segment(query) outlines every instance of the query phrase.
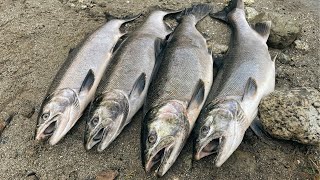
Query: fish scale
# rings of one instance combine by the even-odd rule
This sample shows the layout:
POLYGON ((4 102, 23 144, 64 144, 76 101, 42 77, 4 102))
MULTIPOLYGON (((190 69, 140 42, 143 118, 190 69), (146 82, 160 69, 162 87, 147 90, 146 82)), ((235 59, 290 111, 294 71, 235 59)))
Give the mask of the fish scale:
MULTIPOLYGON (((188 39, 192 36, 201 36, 201 34, 195 33, 194 34, 188 31, 184 31, 184 27, 181 27, 181 30, 177 29, 176 31, 177 35, 176 39, 172 39, 170 43, 167 48, 167 56, 165 56, 163 61, 159 69, 160 75, 159 73, 157 77, 157 81, 154 81, 151 86, 153 88, 149 92, 147 103, 147 109, 151 109, 150 108, 160 104, 165 101, 176 99, 188 103, 191 99, 194 93, 194 89, 200 79, 206 80, 208 78, 206 72, 209 72, 207 64, 211 62, 204 61, 208 59, 209 54, 208 52, 204 53, 203 49, 199 50, 196 50, 189 47, 186 47, 182 44, 188 44, 188 39)), ((201 38, 197 44, 202 44, 203 47, 206 47, 205 41, 201 38)), ((196 30, 194 27, 194 31, 196 30)))
POLYGON ((38 121, 38 126, 36 139, 41 140, 51 136, 49 142, 52 146, 53 145, 59 142, 75 124, 81 116, 87 105, 92 101, 98 85, 104 73, 107 66, 109 65, 113 48, 118 40, 123 35, 120 31, 120 28, 123 23, 133 20, 139 16, 133 18, 124 20, 116 19, 111 20, 99 28, 80 44, 76 49, 71 51, 68 57, 57 73, 48 90, 45 98, 42 103, 37 121, 38 121), (65 103, 63 99, 67 99, 74 102, 65 103))
POLYGON ((196 28, 195 25, 211 11, 211 6, 204 4, 199 4, 185 10, 182 15, 180 22, 172 34, 168 38, 168 43, 160 57, 162 57, 162 62, 159 68, 157 75, 151 83, 144 109, 146 113, 142 125, 141 137, 142 155, 142 161, 146 171, 149 172, 154 165, 159 161, 161 162, 156 171, 157 176, 163 176, 173 164, 177 158, 190 134, 211 87, 213 78, 213 62, 211 54, 208 53, 206 40, 196 28))
POLYGON ((107 61, 111 56, 111 51, 115 44, 109 42, 117 42, 117 41, 121 35, 121 33, 119 29, 123 21, 121 20, 111 20, 107 26, 103 26, 96 31, 86 39, 86 41, 80 44, 81 48, 77 48, 70 53, 72 58, 68 58, 62 66, 49 89, 48 94, 50 94, 57 89, 67 88, 80 89, 82 83, 88 72, 90 68, 95 72, 100 71, 104 72, 104 70, 108 61, 107 61), (110 28, 115 25, 115 29, 110 28), (105 41, 106 39, 111 41, 105 41))
POLYGON ((168 11, 154 10, 148 17, 142 26, 128 36, 119 46, 112 58, 112 63, 107 70, 103 80, 101 81, 97 91, 100 95, 96 102, 92 111, 90 119, 87 124, 87 127, 85 135, 85 148, 90 149, 97 144, 97 150, 101 152, 120 134, 123 129, 131 120, 136 113, 142 106, 146 97, 150 82, 155 72, 160 61, 157 56, 162 49, 162 45, 165 38, 171 31, 166 25, 163 20, 164 16, 171 13, 177 13, 174 11, 166 12, 168 11))
POLYGON ((150 55, 155 56, 156 52, 154 46, 150 46, 150 44, 154 44, 156 37, 154 36, 148 36, 144 34, 132 34, 121 47, 121 53, 116 53, 112 60, 116 61, 108 68, 106 76, 107 79, 103 82, 107 84, 97 90, 100 91, 110 91, 114 89, 120 89, 126 93, 129 94, 135 82, 142 73, 147 73, 147 84, 149 84, 151 75, 153 71, 153 68, 155 64, 154 60, 150 59, 150 55), (144 52, 148 53, 141 53, 141 47, 144 47, 144 52), (133 59, 132 54, 135 54, 135 57, 133 59), (139 36, 143 36, 144 37, 139 39, 139 36), (113 72, 108 75, 109 72, 113 72))
POLYGON ((231 0, 228 6, 221 11, 213 14, 211 16, 229 24, 232 29, 231 39, 228 51, 219 68, 218 73, 209 96, 206 107, 202 111, 195 132, 197 138, 195 142, 195 158, 198 160, 206 156, 216 153, 215 165, 219 167, 227 160, 240 144, 244 136, 245 131, 251 126, 252 130, 259 136, 263 136, 257 116, 258 108, 261 98, 272 92, 275 86, 275 62, 271 59, 266 42, 270 32, 271 22, 266 22, 258 23, 251 27, 245 19, 244 5, 243 0, 231 0))

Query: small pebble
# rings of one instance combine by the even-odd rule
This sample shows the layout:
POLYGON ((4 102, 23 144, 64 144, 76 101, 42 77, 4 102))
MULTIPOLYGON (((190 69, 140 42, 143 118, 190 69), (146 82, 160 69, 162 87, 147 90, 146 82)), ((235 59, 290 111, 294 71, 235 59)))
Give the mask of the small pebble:
POLYGON ((308 51, 309 49, 309 45, 307 43, 300 40, 296 40, 294 41, 295 47, 295 48, 299 50, 308 51))
POLYGON ((119 172, 115 170, 106 170, 99 172, 96 176, 96 180, 114 180, 119 174, 119 172))
POLYGON ((279 53, 277 56, 276 61, 278 61, 283 64, 289 64, 289 63, 291 60, 289 56, 283 53, 279 53))
POLYGON ((244 4, 248 6, 249 6, 253 4, 254 4, 255 1, 253 0, 244 0, 244 4))
POLYGON ((319 108, 320 106, 320 102, 318 101, 316 102, 314 102, 313 105, 314 107, 319 108))
POLYGON ((82 5, 79 7, 83 10, 87 8, 87 5, 82 5))

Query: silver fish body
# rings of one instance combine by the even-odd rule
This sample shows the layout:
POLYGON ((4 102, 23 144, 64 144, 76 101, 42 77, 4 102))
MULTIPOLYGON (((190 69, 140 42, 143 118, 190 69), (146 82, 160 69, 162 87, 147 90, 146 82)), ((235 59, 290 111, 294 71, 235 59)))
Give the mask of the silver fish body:
POLYGON ((49 142, 52 146, 62 139, 65 135, 74 125, 81 116, 85 108, 92 100, 98 85, 103 75, 106 68, 110 61, 112 52, 115 45, 119 38, 124 34, 120 32, 120 26, 124 23, 132 20, 136 18, 125 20, 115 19, 108 22, 97 30, 84 41, 82 45, 78 50, 74 50, 61 67, 52 83, 42 104, 38 118, 38 126, 36 134, 36 139, 41 140, 51 136, 49 142))
POLYGON ((184 145, 192 129, 207 96, 212 84, 213 74, 213 62, 211 54, 208 53, 206 41, 199 31, 195 27, 196 23, 209 13, 211 8, 207 5, 197 5, 185 11, 181 21, 167 41, 169 41, 162 55, 162 61, 157 76, 151 83, 144 108, 145 113, 146 112, 142 126, 141 138, 142 152, 142 162, 146 171, 150 171, 155 164, 160 161, 160 164, 156 171, 157 176, 163 176, 176 160, 184 145))
POLYGON ((214 17, 228 22, 232 28, 232 33, 230 45, 222 66, 218 73, 209 96, 211 100, 205 107, 201 113, 196 131, 197 136, 195 148, 196 150, 195 158, 200 159, 208 155, 218 152, 215 162, 216 166, 221 166, 237 148, 240 144, 246 130, 253 121, 257 114, 259 102, 261 98, 272 92, 275 86, 275 65, 274 60, 271 60, 266 42, 269 35, 271 23, 269 22, 258 23, 252 28, 247 22, 245 18, 243 0, 232 0, 229 5, 224 11, 214 14, 214 17))
POLYGON ((168 12, 157 10, 152 12, 142 26, 134 32, 129 35, 119 47, 112 59, 112 64, 105 75, 105 79, 99 84, 98 91, 102 91, 93 107, 92 117, 88 120, 85 136, 85 147, 88 151, 95 145, 99 143, 97 150, 100 152, 106 148, 121 132, 125 126, 129 123, 134 115, 142 106, 144 102, 152 76, 155 72, 155 68, 160 61, 155 57, 159 54, 164 39, 171 31, 166 25, 163 20, 164 16, 173 12, 168 12))

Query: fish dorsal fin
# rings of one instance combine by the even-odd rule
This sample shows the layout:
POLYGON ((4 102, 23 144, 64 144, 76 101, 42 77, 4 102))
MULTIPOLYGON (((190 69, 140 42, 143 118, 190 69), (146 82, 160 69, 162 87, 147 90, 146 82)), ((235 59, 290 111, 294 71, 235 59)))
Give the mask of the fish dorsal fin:
POLYGON ((194 90, 194 93, 189 104, 188 105, 187 109, 194 109, 199 107, 200 105, 204 100, 205 89, 204 88, 204 82, 201 80, 199 80, 194 90))
POLYGON ((90 69, 87 74, 79 90, 79 94, 80 93, 86 92, 90 90, 93 84, 95 79, 94 74, 92 70, 93 69, 90 69))
POLYGON ((271 25, 271 21, 263 21, 265 22, 256 23, 254 27, 255 31, 261 35, 265 40, 266 42, 268 38, 270 33, 271 25))
POLYGON ((224 60, 224 56, 222 55, 217 54, 213 54, 212 56, 213 60, 213 67, 219 69, 221 69, 222 65, 223 67, 224 60))
POLYGON ((250 99, 255 96, 257 92, 257 87, 258 89, 257 85, 256 80, 251 77, 250 77, 247 82, 246 85, 242 99, 242 101, 249 99, 250 99))
POLYGON ((132 89, 129 95, 129 99, 135 99, 140 96, 140 95, 145 88, 146 82, 146 74, 144 73, 142 73, 138 78, 134 84, 132 89))

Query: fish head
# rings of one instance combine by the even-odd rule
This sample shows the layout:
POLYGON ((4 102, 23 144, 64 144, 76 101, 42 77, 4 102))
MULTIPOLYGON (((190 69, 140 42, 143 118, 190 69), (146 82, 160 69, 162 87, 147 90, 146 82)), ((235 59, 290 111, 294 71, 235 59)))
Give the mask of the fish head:
POLYGON ((67 88, 63 89, 57 91, 46 97, 43 103, 38 117, 38 121, 36 139, 41 140, 45 139, 51 136, 49 142, 51 145, 55 145, 72 127, 77 120, 80 112, 79 107, 79 102, 78 97, 75 91, 71 89, 67 88))
POLYGON ((216 157, 215 162, 216 166, 219 167, 225 162, 236 149, 240 144, 243 138, 245 129, 244 131, 243 125, 245 118, 243 111, 238 101, 232 99, 228 99, 209 103, 202 111, 199 117, 197 126, 195 129, 196 136, 195 145, 195 159, 198 160, 206 156, 216 153, 218 153, 216 157))
POLYGON ((129 111, 129 103, 127 98, 122 92, 114 91, 105 93, 98 97, 94 103, 94 110, 91 117, 87 122, 84 140, 85 144, 85 148, 88 150, 94 146, 99 143, 97 150, 98 152, 102 152, 105 148, 109 146, 110 144, 117 136, 121 131, 125 125, 126 121, 129 111))
POLYGON ((156 171, 157 176, 161 177, 165 174, 175 161, 183 147, 189 133, 189 123, 186 117, 186 113, 185 108, 180 103, 176 102, 169 102, 151 109, 146 115, 144 119, 145 123, 143 123, 142 138, 142 162, 146 172, 149 172, 156 163, 161 162, 156 171))

